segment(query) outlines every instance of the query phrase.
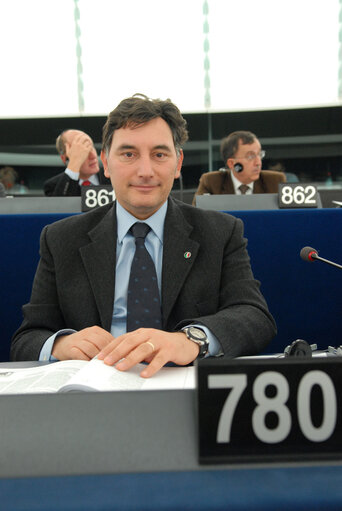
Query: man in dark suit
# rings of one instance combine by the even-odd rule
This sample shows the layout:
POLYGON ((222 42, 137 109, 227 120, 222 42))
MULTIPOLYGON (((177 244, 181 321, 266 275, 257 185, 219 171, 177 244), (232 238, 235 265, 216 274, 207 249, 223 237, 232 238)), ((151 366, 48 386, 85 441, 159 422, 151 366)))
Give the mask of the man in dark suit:
POLYGON ((205 173, 201 176, 198 187, 193 200, 193 204, 196 205, 196 196, 206 194, 241 194, 264 193, 278 193, 278 184, 286 182, 286 177, 283 172, 269 171, 262 171, 262 161, 266 152, 262 150, 260 142, 254 134, 248 131, 237 131, 232 133, 221 141, 221 154, 225 164, 225 168, 212 172, 205 173))
POLYGON ((67 167, 65 171, 51 178, 44 183, 44 194, 48 196, 80 196, 82 185, 86 186, 93 185, 110 185, 110 180, 104 176, 103 170, 99 168, 98 158, 97 153, 92 140, 87 134, 79 130, 70 129, 64 131, 57 137, 56 144, 56 148, 62 161, 67 167))
MULTIPOLYGON (((121 370, 126 370, 143 360, 149 363, 140 375, 150 377, 168 362, 180 365, 190 364, 199 356, 237 356, 257 353, 265 347, 276 333, 275 324, 252 273, 241 220, 219 212, 198 210, 169 196, 175 178, 179 178, 183 159, 182 146, 187 139, 186 123, 177 107, 171 101, 151 100, 141 94, 122 101, 109 115, 103 131, 103 147, 101 155, 106 177, 110 177, 116 193, 116 202, 86 213, 67 218, 44 228, 41 237, 41 258, 34 281, 30 303, 23 307, 24 321, 12 339, 11 358, 15 360, 55 358, 61 360, 73 358, 88 360, 96 356, 121 370), (146 223, 150 229, 146 237, 145 246, 154 264, 160 299, 159 310, 162 326, 153 329, 147 322, 137 329, 129 329, 127 322, 133 311, 127 298, 135 243, 131 230, 137 224, 146 223)), ((151 305, 146 299, 143 304, 148 313, 151 305)))

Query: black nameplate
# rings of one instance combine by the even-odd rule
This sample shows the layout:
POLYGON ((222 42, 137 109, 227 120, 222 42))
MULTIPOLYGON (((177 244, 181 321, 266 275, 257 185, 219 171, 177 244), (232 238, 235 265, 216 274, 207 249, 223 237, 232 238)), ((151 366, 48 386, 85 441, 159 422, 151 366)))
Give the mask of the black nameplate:
POLYGON ((211 359, 199 361, 198 366, 199 460, 203 464, 228 463, 291 461, 342 459, 342 446, 341 419, 342 357, 313 358, 297 357, 290 357, 281 359, 237 359, 233 360, 211 359))
POLYGON ((111 185, 103 185, 97 186, 92 185, 88 186, 81 186, 81 208, 82 212, 91 210, 98 207, 103 206, 115 200, 115 193, 111 185))
POLYGON ((283 183, 278 185, 278 200, 279 208, 316 208, 319 206, 318 201, 318 196, 317 187, 312 184, 303 184, 303 185, 296 183, 283 183))

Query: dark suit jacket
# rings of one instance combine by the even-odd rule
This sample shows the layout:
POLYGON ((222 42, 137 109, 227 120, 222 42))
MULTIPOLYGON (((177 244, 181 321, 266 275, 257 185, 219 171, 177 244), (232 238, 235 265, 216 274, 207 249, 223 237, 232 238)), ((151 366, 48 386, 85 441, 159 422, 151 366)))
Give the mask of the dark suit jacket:
MULTIPOLYGON (((44 183, 44 194, 47 196, 81 196, 81 187, 77 181, 72 179, 64 172, 63 172, 51 178, 44 183)), ((99 183, 102 185, 111 185, 110 179, 106 178, 104 172, 101 167, 97 175, 99 179, 99 183)))
MULTIPOLYGON (((165 222, 162 273, 162 313, 163 331, 176 331, 194 321, 207 326, 219 340, 226 356, 236 356, 257 353, 263 349, 276 333, 274 321, 259 290, 259 284, 253 277, 243 235, 242 221, 227 214, 201 210, 174 199, 169 199, 165 222), (184 252, 191 252, 191 257, 185 259, 184 252)), ((44 228, 41 237, 41 257, 34 281, 30 303, 23 307, 24 321, 12 339, 11 356, 12 360, 36 360, 47 338, 60 329, 71 328, 77 331, 96 324, 110 332, 114 300, 116 253, 116 207, 110 204, 87 213, 66 218, 44 228)))
MULTIPOLYGON (((215 171, 202 174, 200 179, 198 188, 193 199, 193 204, 195 204, 195 199, 196 195, 202 195, 206 193, 213 194, 233 194, 235 193, 230 171, 226 170, 224 171, 215 171)), ((253 193, 278 193, 278 184, 286 182, 286 177, 284 173, 275 171, 267 171, 261 171, 259 179, 254 183, 253 193)))

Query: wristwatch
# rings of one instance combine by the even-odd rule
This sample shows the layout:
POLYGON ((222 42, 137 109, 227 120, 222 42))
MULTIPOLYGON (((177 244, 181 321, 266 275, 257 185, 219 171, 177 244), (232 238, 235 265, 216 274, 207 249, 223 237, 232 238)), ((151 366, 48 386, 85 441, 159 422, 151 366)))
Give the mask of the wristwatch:
POLYGON ((206 333, 201 329, 197 327, 191 326, 190 327, 186 327, 181 330, 186 334, 187 338, 198 345, 200 349, 199 353, 197 358, 202 358, 208 353, 209 345, 208 339, 206 333))

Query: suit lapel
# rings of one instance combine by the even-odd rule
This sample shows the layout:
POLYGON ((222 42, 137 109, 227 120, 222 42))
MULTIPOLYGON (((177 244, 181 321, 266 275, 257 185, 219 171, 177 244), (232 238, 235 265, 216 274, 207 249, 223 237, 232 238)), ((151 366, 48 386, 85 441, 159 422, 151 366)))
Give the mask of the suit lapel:
POLYGON ((234 187, 230 173, 230 171, 227 171, 223 172, 224 176, 223 189, 225 194, 234 194, 235 192, 234 187))
POLYGON ((261 174, 258 180, 254 183, 253 193, 266 193, 266 191, 261 174))
POLYGON ((89 244, 80 248, 80 252, 91 286, 95 299, 99 313, 102 327, 109 331, 111 326, 114 298, 116 255, 116 238, 117 234, 116 213, 115 204, 107 213, 97 226, 88 233, 91 240, 89 244))
POLYGON ((193 227, 186 221, 180 208, 172 199, 169 198, 167 215, 165 219, 162 276, 162 306, 163 326, 167 323, 168 318, 188 274, 191 270, 195 261, 199 247, 199 243, 189 238, 193 227))

